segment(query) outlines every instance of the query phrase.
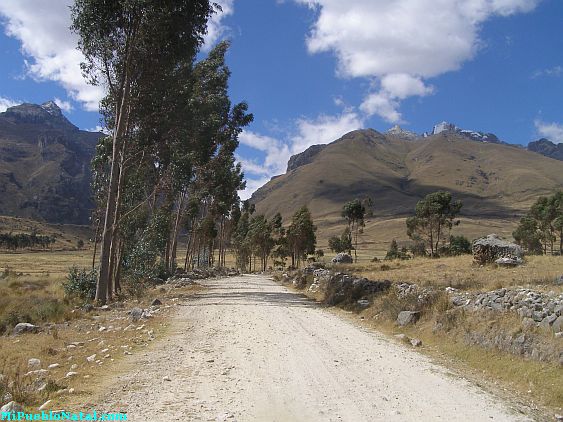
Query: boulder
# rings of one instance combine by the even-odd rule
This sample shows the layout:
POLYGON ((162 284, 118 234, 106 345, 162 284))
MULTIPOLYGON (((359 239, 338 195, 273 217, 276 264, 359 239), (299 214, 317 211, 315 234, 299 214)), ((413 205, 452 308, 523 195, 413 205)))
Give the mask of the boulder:
POLYGON ((137 307, 130 310, 129 313, 133 321, 137 321, 142 317, 143 313, 143 309, 137 307))
POLYGON ((404 326, 415 323, 419 318, 420 316, 420 312, 414 311, 401 311, 398 315, 397 319, 396 321, 398 325, 403 326, 404 326))
POLYGON ((349 254, 345 253, 340 253, 336 255, 332 260, 333 263, 344 264, 349 263, 353 263, 353 259, 349 254))
POLYGON ((14 413, 23 412, 24 408, 19 404, 13 401, 11 401, 5 405, 0 408, 0 414, 3 413, 14 413))
POLYGON ((421 340, 416 338, 412 338, 410 341, 411 345, 414 347, 418 347, 422 346, 422 342, 421 340))
POLYGON ((502 258, 519 259, 521 260, 523 256, 522 248, 518 245, 504 240, 499 236, 495 234, 491 234, 487 236, 477 239, 473 243, 472 250, 475 261, 479 264, 484 265, 482 264, 492 263, 502 258))
POLYGON ((556 333, 563 332, 563 316, 559 316, 552 324, 551 326, 552 330, 556 333))
POLYGON ((563 285, 563 275, 559 275, 561 276, 556 277, 555 281, 555 285, 563 285))
POLYGON ((13 332, 14 335, 18 335, 26 333, 36 333, 39 331, 39 327, 34 325, 30 323, 19 323, 14 327, 13 332))
POLYGON ((152 301, 151 306, 158 306, 162 305, 161 299, 160 301, 158 298, 156 298, 152 301))
POLYGON ((95 307, 94 308, 93 304, 87 303, 89 304, 85 304, 82 308, 83 311, 88 313, 89 312, 93 311, 95 307))

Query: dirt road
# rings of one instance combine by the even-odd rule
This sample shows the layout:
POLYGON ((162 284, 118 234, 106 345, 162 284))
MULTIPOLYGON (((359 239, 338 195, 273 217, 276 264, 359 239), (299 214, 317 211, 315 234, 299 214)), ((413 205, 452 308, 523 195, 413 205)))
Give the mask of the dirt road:
POLYGON ((169 338, 161 340, 146 353, 133 358, 135 370, 116 378, 115 385, 99 408, 127 411, 129 421, 184 421, 188 420, 265 421, 487 421, 504 421, 527 420, 496 399, 414 351, 387 339, 382 335, 364 330, 261 276, 242 276, 203 282, 209 288, 183 303, 172 324, 173 332, 169 338))

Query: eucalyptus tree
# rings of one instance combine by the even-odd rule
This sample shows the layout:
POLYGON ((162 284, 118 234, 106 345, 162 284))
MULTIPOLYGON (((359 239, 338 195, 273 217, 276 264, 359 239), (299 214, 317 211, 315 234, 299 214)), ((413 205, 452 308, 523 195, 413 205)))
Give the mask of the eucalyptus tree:
POLYGON ((296 211, 292 218, 291 223, 287 231, 287 240, 291 251, 292 261, 292 266, 299 266, 301 260, 305 258, 307 254, 311 254, 314 253, 316 245, 316 227, 313 223, 312 217, 309 209, 305 206, 296 211))
POLYGON ((407 235, 412 239, 416 241, 424 241, 430 248, 431 252, 431 256, 435 256, 438 250, 439 243, 446 235, 446 229, 450 230, 455 225, 459 224, 459 220, 454 222, 462 207, 461 201, 454 200, 450 192, 439 191, 427 195, 426 197, 417 203, 415 210, 415 216, 407 218, 406 222, 407 228, 407 235))
POLYGON ((366 213, 366 209, 364 203, 358 199, 354 200, 346 203, 343 208, 342 212, 342 216, 346 219, 348 224, 348 228, 350 232, 350 244, 352 240, 351 237, 354 232, 354 248, 355 262, 357 262, 357 252, 358 236, 360 229, 365 226, 364 219, 366 213))
POLYGON ((124 161, 130 147, 128 141, 134 141, 134 137, 128 136, 142 120, 139 112, 147 101, 156 97, 155 93, 161 90, 168 76, 181 64, 192 63, 205 35, 207 22, 213 11, 213 6, 208 0, 118 0, 114 1, 76 0, 71 8, 72 18, 72 28, 79 37, 79 47, 85 58, 82 68, 91 83, 101 86, 107 91, 102 106, 107 128, 111 131, 112 147, 102 239, 99 277, 96 290, 96 300, 105 303, 111 290, 112 271, 111 266, 112 251, 116 249, 116 226, 124 178, 122 173, 124 161))

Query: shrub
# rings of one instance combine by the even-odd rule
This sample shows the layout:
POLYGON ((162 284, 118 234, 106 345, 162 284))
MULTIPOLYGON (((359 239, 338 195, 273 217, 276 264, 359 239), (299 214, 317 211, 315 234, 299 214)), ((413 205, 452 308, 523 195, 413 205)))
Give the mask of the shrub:
POLYGON ((410 250, 414 257, 423 257, 427 255, 425 243, 421 241, 417 241, 411 246, 410 250))
POLYGON ((468 254, 472 253, 472 246, 470 241, 464 236, 460 234, 460 236, 450 236, 450 242, 448 250, 449 255, 457 255, 468 254))
POLYGON ((69 270, 66 280, 63 283, 63 287, 67 296, 75 296, 85 300, 93 300, 95 296, 97 279, 97 269, 88 270, 84 268, 80 269, 74 265, 69 270))
POLYGON ((385 257, 385 260, 401 259, 402 260, 409 259, 408 252, 406 248, 404 247, 399 250, 398 244, 397 243, 395 239, 393 239, 390 245, 390 247, 385 257))

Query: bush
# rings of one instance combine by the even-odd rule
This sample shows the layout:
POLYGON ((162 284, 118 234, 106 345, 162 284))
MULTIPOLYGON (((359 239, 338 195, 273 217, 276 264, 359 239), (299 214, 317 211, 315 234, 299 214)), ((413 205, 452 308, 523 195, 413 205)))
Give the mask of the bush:
POLYGON ((427 256, 426 246, 424 242, 420 241, 416 241, 411 247, 410 250, 414 257, 422 257, 427 256))
POLYGON ((63 287, 65 291, 66 295, 78 297, 85 300, 93 300, 95 296, 97 279, 98 275, 96 269, 88 270, 84 268, 80 269, 74 266, 69 269, 66 281, 63 282, 63 287))
POLYGON ((404 260, 409 259, 408 252, 406 248, 404 247, 399 250, 398 244, 397 243, 395 239, 393 239, 390 245, 390 247, 385 257, 385 260, 389 260, 398 259, 404 260))
POLYGON ((470 241, 464 236, 460 235, 461 236, 450 236, 450 240, 449 244, 441 246, 438 250, 438 256, 458 256, 464 254, 468 254, 472 253, 472 245, 470 241))
POLYGON ((468 254, 472 253, 472 246, 470 242, 465 236, 461 235, 459 236, 450 236, 450 242, 449 251, 451 255, 455 255, 468 254))

